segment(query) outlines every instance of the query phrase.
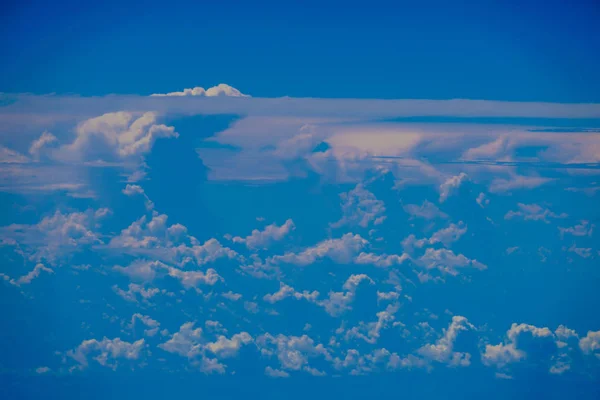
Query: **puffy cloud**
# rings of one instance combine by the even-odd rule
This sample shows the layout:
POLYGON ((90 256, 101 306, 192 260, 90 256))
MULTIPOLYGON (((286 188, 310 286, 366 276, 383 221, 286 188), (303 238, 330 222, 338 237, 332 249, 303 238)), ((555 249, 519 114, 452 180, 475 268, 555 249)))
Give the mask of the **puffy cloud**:
POLYGON ((377 320, 366 324, 362 322, 357 326, 350 329, 345 333, 345 339, 348 340, 355 338, 361 339, 370 344, 375 344, 380 336, 380 332, 391 324, 395 319, 394 315, 398 310, 398 305, 392 304, 387 306, 385 310, 376 313, 377 320))
POLYGON ((256 343, 262 355, 267 357, 276 356, 283 370, 293 370, 298 371, 309 365, 309 358, 316 357, 322 357, 326 360, 333 359, 327 349, 321 344, 315 344, 314 340, 307 335, 297 336, 288 336, 280 334, 276 336, 267 333, 256 338, 256 343))
POLYGON ((587 335, 581 338, 579 342, 579 346, 582 352, 587 355, 593 354, 600 360, 600 331, 588 331, 587 335))
POLYGON ((263 297, 263 300, 272 304, 281 301, 286 298, 293 297, 298 300, 305 299, 310 302, 314 302, 319 295, 319 291, 307 292, 309 291, 297 292, 293 287, 289 286, 282 282, 280 282, 280 289, 276 292, 272 294, 268 294, 263 297))
POLYGON ((139 313, 135 313, 131 318, 130 329, 134 330, 136 325, 136 321, 138 321, 148 329, 144 329, 144 335, 150 337, 155 336, 158 331, 160 327, 160 323, 148 316, 139 313))
POLYGON ((431 245, 439 243, 443 244, 445 247, 449 247, 452 243, 457 241, 467 232, 467 228, 461 221, 457 224, 452 223, 446 228, 441 229, 433 234, 428 241, 431 245))
POLYGON ((520 361, 526 357, 527 353, 523 350, 519 348, 519 339, 523 334, 528 334, 535 338, 554 338, 553 334, 547 327, 541 328, 527 324, 519 324, 513 323, 511 327, 507 332, 505 342, 497 345, 493 345, 487 344, 482 355, 482 362, 486 365, 501 368, 508 364, 520 361))
POLYGON ((146 282, 154 280, 157 275, 164 276, 168 275, 180 281, 181 285, 186 288, 197 288, 200 284, 212 286, 222 279, 214 269, 210 268, 205 271, 191 270, 183 270, 170 266, 159 261, 135 260, 126 267, 116 265, 113 269, 128 276, 133 279, 146 282))
POLYGON ((78 125, 76 129, 76 139, 70 144, 61 147, 55 154, 58 159, 66 161, 115 161, 139 158, 150 151, 155 141, 160 138, 168 138, 179 137, 174 128, 161 124, 156 124, 157 115, 151 111, 139 116, 129 112, 116 112, 89 119, 78 125))
POLYGON ((451 323, 448 328, 444 330, 443 336, 433 344, 423 345, 417 352, 418 355, 429 361, 434 361, 452 366, 461 366, 465 367, 470 365, 471 354, 467 353, 453 351, 454 344, 460 331, 465 331, 476 328, 464 317, 460 316, 454 316, 451 323))
POLYGON ((43 264, 39 263, 34 268, 34 269, 25 275, 20 277, 14 283, 19 286, 25 284, 29 284, 35 279, 40 276, 41 272, 46 272, 52 274, 53 270, 44 266, 43 264))
POLYGON ((466 173, 461 172, 459 175, 453 176, 449 178, 439 186, 440 196, 439 200, 441 204, 451 195, 456 192, 463 183, 469 179, 466 173))
POLYGON ((84 212, 76 212, 64 214, 58 209, 53 215, 44 217, 39 223, 31 225, 13 224, 0 228, 0 238, 6 243, 18 243, 22 249, 28 253, 30 259, 36 261, 45 260, 52 264, 56 262, 62 257, 72 252, 80 250, 84 246, 102 243, 101 237, 95 230, 103 218, 110 214, 110 210, 103 207, 95 211, 90 209, 84 212))
POLYGON ((138 294, 142 300, 147 302, 148 300, 161 292, 161 290, 157 288, 146 288, 142 285, 130 283, 127 290, 123 290, 116 285, 113 286, 113 289, 117 295, 128 301, 134 302, 138 302, 138 294))
POLYGON ((542 221, 549 224, 549 218, 556 219, 561 219, 569 216, 565 213, 557 214, 548 209, 546 209, 537 204, 529 204, 517 203, 518 209, 517 211, 510 211, 506 213, 504 218, 508 220, 510 219, 521 218, 525 220, 542 221))
POLYGON ((54 135, 50 133, 45 131, 39 138, 33 141, 29 148, 29 153, 34 159, 38 160, 47 146, 57 143, 58 139, 54 135))
POLYGON ((273 378, 288 378, 290 375, 286 372, 282 370, 276 369, 271 368, 273 367, 267 366, 265 369, 265 375, 266 375, 273 378))
POLYGON ((351 309, 351 305, 355 298, 357 289, 358 289, 362 282, 366 282, 372 285, 375 283, 372 279, 365 274, 354 274, 347 279, 343 286, 344 292, 329 292, 328 298, 317 303, 321 306, 324 307, 325 311, 332 316, 336 317, 351 309))
POLYGON ((566 234, 579 237, 592 236, 593 231, 595 227, 595 225, 586 220, 583 220, 578 224, 572 227, 566 227, 568 228, 560 227, 558 228, 562 238, 566 234))
POLYGON ((76 348, 67 352, 67 356, 76 361, 81 369, 88 367, 89 363, 88 357, 92 355, 96 355, 94 358, 100 365, 117 369, 119 359, 134 360, 139 359, 145 346, 144 338, 132 343, 124 341, 119 338, 111 339, 105 337, 99 341, 95 339, 85 340, 76 348))
POLYGON ((15 151, 0 145, 0 164, 17 164, 28 163, 29 159, 25 156, 15 151))
POLYGON ((480 270, 484 270, 488 267, 474 259, 470 259, 461 254, 456 254, 450 250, 442 248, 443 249, 438 249, 428 248, 425 252, 417 261, 417 263, 428 271, 437 270, 443 275, 457 276, 462 269, 467 269, 471 268, 480 270))
POLYGON ((194 322, 185 322, 180 328, 178 332, 174 333, 168 341, 158 345, 158 347, 168 352, 177 354, 191 359, 201 354, 203 349, 201 342, 203 335, 201 327, 194 329, 194 322))
POLYGON ((337 263, 347 263, 351 261, 356 253, 357 253, 369 243, 358 234, 346 233, 341 238, 324 240, 313 247, 310 247, 299 253, 288 253, 271 257, 268 261, 276 264, 281 262, 304 266, 314 263, 320 259, 327 258, 337 263))
POLYGON ((406 205, 404 206, 404 210, 413 217, 422 218, 428 220, 439 218, 448 218, 447 214, 441 212, 439 208, 434 204, 426 200, 425 200, 421 206, 412 204, 406 205))
POLYGON ((237 89, 230 86, 226 84, 221 83, 216 86, 205 89, 201 87, 196 87, 189 89, 185 89, 180 92, 172 92, 164 94, 153 94, 150 96, 159 97, 171 97, 175 96, 179 97, 184 96, 191 96, 214 97, 220 96, 237 97, 249 97, 251 96, 242 93, 237 89))
POLYGON ((234 237, 231 241, 238 243, 243 243, 250 249, 260 249, 258 248, 266 249, 271 243, 281 240, 288 235, 295 229, 295 224, 291 219, 287 219, 283 225, 279 226, 275 224, 268 225, 261 231, 254 229, 251 234, 245 238, 239 237, 234 237))
POLYGON ((490 202, 489 198, 487 197, 485 193, 479 193, 479 194, 476 200, 477 204, 482 208, 485 208, 490 202))
POLYGON ((120 234, 112 238, 108 245, 109 249, 118 250, 129 254, 150 256, 164 262, 175 263, 181 265, 192 260, 198 265, 203 265, 224 258, 234 259, 238 256, 236 252, 224 246, 216 239, 210 239, 201 245, 196 238, 187 234, 187 228, 180 224, 167 225, 168 215, 155 213, 149 221, 145 215, 120 232, 120 234))
POLYGON ((385 207, 383 201, 377 199, 374 194, 366 189, 362 183, 358 183, 355 188, 348 192, 340 195, 342 202, 341 206, 343 215, 339 221, 331 224, 331 227, 336 228, 348 225, 352 226, 357 225, 363 228, 367 228, 370 224, 379 225, 385 220, 385 207))
POLYGON ((206 349, 215 354, 220 358, 227 358, 235 356, 243 345, 247 345, 253 341, 253 338, 246 332, 241 332, 241 333, 233 335, 230 339, 222 335, 218 337, 217 341, 206 344, 206 349))
POLYGON ((129 196, 134 196, 139 195, 143 197, 145 201, 145 206, 148 211, 150 211, 154 208, 154 204, 149 198, 146 194, 144 190, 141 186, 133 184, 127 184, 125 188, 122 192, 126 195, 129 196))
POLYGON ((370 265, 374 265, 380 267, 390 267, 394 265, 399 265, 410 258, 406 253, 399 255, 390 255, 382 254, 380 255, 372 253, 361 252, 354 260, 354 263, 359 264, 370 265))

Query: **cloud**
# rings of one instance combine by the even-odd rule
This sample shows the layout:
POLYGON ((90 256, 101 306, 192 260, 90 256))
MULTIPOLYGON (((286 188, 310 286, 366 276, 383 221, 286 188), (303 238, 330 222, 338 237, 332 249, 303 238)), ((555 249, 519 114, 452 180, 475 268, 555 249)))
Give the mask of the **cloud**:
POLYGON ((12 224, 0 228, 0 237, 4 242, 9 241, 18 245, 27 253, 30 260, 38 262, 45 260, 51 264, 55 264, 61 258, 81 249, 85 246, 102 243, 100 236, 95 230, 103 219, 111 213, 107 208, 101 208, 97 210, 88 209, 84 212, 75 212, 64 214, 58 209, 53 215, 44 217, 39 223, 30 225, 20 224, 12 224))
POLYGON ((15 151, 0 145, 0 164, 17 164, 28 163, 29 159, 25 156, 15 151))
POLYGON ((352 274, 346 281, 343 286, 344 292, 337 292, 329 291, 328 298, 318 302, 317 304, 323 307, 328 314, 333 317, 337 317, 351 309, 351 305, 355 298, 358 287, 364 282, 374 285, 375 283, 370 277, 365 274, 352 274))
POLYGON ((196 87, 189 89, 185 89, 180 92, 172 92, 164 94, 153 94, 150 96, 159 97, 171 97, 175 96, 179 97, 184 96, 191 96, 214 97, 220 96, 237 97, 250 97, 249 95, 243 94, 238 90, 226 84, 221 83, 216 86, 205 89, 201 87, 196 87))
POLYGON ((76 139, 70 144, 64 145, 53 155, 60 160, 69 162, 98 161, 118 161, 130 159, 137 160, 142 156, 150 151, 155 141, 160 138, 174 138, 179 137, 174 128, 161 124, 156 124, 157 114, 153 112, 147 112, 138 117, 130 112, 105 113, 101 116, 89 119, 79 124, 76 129, 76 139))
POLYGON ((319 296, 319 292, 317 291, 310 292, 306 291, 300 292, 295 291, 295 289, 289 286, 282 282, 280 282, 280 289, 276 292, 272 294, 268 294, 263 297, 263 300, 272 304, 283 300, 289 297, 293 297, 298 300, 305 299, 310 302, 315 302, 317 297, 319 296))
POLYGON ((412 204, 405 205, 404 209, 407 213, 413 217, 422 218, 428 220, 439 218, 448 218, 448 215, 440 211, 440 209, 434 204, 426 200, 425 200, 421 206, 412 204))
POLYGON ((471 354, 467 353, 453 351, 454 344, 460 331, 464 331, 476 329, 465 317, 459 316, 453 316, 452 321, 448 328, 444 330, 443 336, 433 344, 423 345, 417 352, 417 354, 427 360, 447 364, 451 366, 460 366, 465 367, 470 365, 471 354))
POLYGON ((459 175, 453 176, 449 178, 443 183, 439 186, 440 195, 439 202, 442 203, 446 201, 449 196, 456 192, 463 183, 469 179, 467 174, 461 172, 459 175))
POLYGON ((290 376, 287 372, 277 369, 273 369, 272 367, 268 366, 265 369, 265 375, 266 375, 273 378, 287 378, 290 376))
POLYGON ((145 201, 145 206, 148 211, 149 211, 153 210, 154 206, 154 204, 149 198, 146 194, 144 190, 141 186, 133 184, 127 184, 124 190, 121 192, 127 196, 134 196, 139 195, 143 197, 145 201))
POLYGON ((287 253, 283 255, 272 256, 268 261, 276 264, 281 263, 287 263, 305 266, 313 263, 320 259, 327 258, 337 263, 346 263, 350 262, 355 254, 369 243, 358 234, 346 233, 341 238, 325 240, 312 247, 310 247, 299 253, 287 253))
POLYGON ((349 225, 353 226, 357 225, 363 228, 367 228, 370 224, 379 225, 386 219, 384 203, 376 198, 374 194, 367 190, 362 183, 358 183, 355 188, 348 192, 340 195, 342 202, 341 206, 343 215, 339 221, 331 224, 331 228, 337 228, 349 225))
POLYGON ((270 244, 276 241, 279 241, 288 235, 295 229, 295 224, 291 219, 287 219, 283 225, 279 226, 275 224, 268 225, 261 231, 254 229, 251 234, 251 235, 244 238, 238 236, 233 238, 232 241, 236 243, 243 243, 250 249, 267 249, 270 244))
POLYGON ((486 365, 501 368, 511 363, 518 362, 525 358, 527 354, 525 351, 519 348, 519 338, 523 335, 528 334, 535 338, 554 338, 553 334, 547 327, 541 328, 527 324, 519 324, 513 323, 511 327, 506 333, 506 338, 504 342, 497 345, 493 345, 487 344, 482 355, 482 362, 486 365))
POLYGON ((148 316, 139 313, 135 313, 131 318, 130 329, 135 331, 136 321, 138 321, 142 324, 147 328, 143 331, 145 336, 151 337, 156 335, 160 328, 160 323, 148 316))
POLYGON ((46 131, 44 131, 40 137, 32 142, 29 148, 29 153, 34 159, 39 160, 39 159, 46 147, 47 147, 58 142, 58 139, 52 134, 46 131))
POLYGON ((521 218, 525 220, 538 221, 542 221, 546 223, 550 222, 549 218, 556 219, 561 219, 569 217, 566 213, 557 214, 549 210, 544 208, 537 204, 529 204, 517 203, 518 209, 517 211, 510 211, 505 214, 504 219, 508 220, 513 219, 521 218))
POLYGON ((121 231, 119 235, 113 237, 108 244, 107 249, 114 251, 119 251, 134 255, 151 257, 166 263, 174 263, 180 266, 193 261, 198 265, 202 265, 213 262, 221 258, 235 259, 239 255, 234 251, 221 245, 217 239, 210 239, 202 244, 194 237, 187 234, 187 228, 180 224, 168 225, 168 215, 154 212, 150 221, 145 215, 121 231))
POLYGON ((218 356, 220 358, 227 358, 235 356, 243 345, 247 345, 253 342, 253 338, 246 332, 242 332, 234 335, 230 339, 222 335, 218 337, 217 341, 206 344, 206 349, 218 356))
POLYGON ((443 249, 438 249, 428 248, 422 256, 417 260, 417 264, 423 267, 428 273, 421 275, 421 279, 427 280, 430 279, 429 273, 433 271, 438 271, 442 275, 446 275, 455 276, 459 275, 461 269, 472 269, 483 270, 488 269, 486 265, 474 259, 470 259, 461 254, 456 254, 450 250, 442 248, 443 249))
POLYGON ((297 336, 288 336, 281 334, 274 336, 268 333, 259 336, 256 340, 256 343, 263 356, 269 357, 276 356, 283 370, 289 370, 298 371, 309 365, 309 358, 318 357, 322 357, 326 360, 331 360, 331 356, 322 344, 315 344, 314 340, 307 335, 297 336))
POLYGON ((600 359, 600 331, 588 331, 587 335, 581 338, 579 342, 579 346, 581 350, 584 354, 589 355, 593 354, 596 358, 600 359))
POLYGON ((94 360, 103 366, 117 369, 119 359, 136 360, 140 358, 143 350, 146 346, 144 339, 141 339, 132 343, 124 341, 119 338, 111 339, 105 337, 99 341, 95 339, 85 340, 76 348, 67 352, 67 356, 76 361, 81 369, 88 367, 89 363, 88 356, 95 355, 94 360))
POLYGON ((561 227, 558 228, 562 238, 567 234, 578 237, 592 236, 593 230, 594 232, 595 225, 590 223, 589 221, 583 220, 578 224, 572 227, 565 228, 561 227))

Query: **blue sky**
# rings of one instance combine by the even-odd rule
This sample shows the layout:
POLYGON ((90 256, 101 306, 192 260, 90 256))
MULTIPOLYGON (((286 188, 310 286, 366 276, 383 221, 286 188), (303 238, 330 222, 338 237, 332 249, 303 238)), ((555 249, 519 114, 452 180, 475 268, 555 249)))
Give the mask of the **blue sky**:
POLYGON ((3 4, 0 33, 4 61, 0 67, 0 301, 3 325, 0 335, 0 391, 2 398, 145 398, 186 397, 267 399, 344 396, 350 398, 598 398, 600 371, 599 263, 600 129, 600 31, 594 24, 600 10, 593 2, 560 3, 506 2, 391 4, 370 2, 370 6, 223 2, 216 4, 179 5, 118 3, 97 5, 3 4))

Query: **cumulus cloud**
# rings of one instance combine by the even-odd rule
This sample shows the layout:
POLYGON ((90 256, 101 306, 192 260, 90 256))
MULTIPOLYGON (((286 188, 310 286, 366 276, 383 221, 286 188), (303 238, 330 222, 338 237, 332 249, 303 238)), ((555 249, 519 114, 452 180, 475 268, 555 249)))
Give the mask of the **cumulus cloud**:
POLYGON ((404 206, 404 210, 413 217, 422 218, 428 220, 439 218, 448 218, 447 214, 443 213, 436 205, 426 200, 425 200, 422 205, 409 204, 404 206))
POLYGON ((527 324, 519 324, 513 323, 511 327, 506 333, 506 338, 504 342, 497 345, 493 345, 487 344, 482 355, 482 362, 488 366, 492 365, 501 368, 511 363, 518 362, 525 358, 527 354, 525 351, 519 348, 519 338, 523 335, 528 334, 535 338, 548 338, 552 339, 555 335, 546 327, 540 328, 527 324))
POLYGON ((46 148, 51 145, 57 143, 58 139, 54 135, 49 132, 45 131, 39 138, 33 141, 29 148, 29 153, 35 160, 39 159, 45 149, 46 148))
POLYGON ((161 124, 157 124, 157 113, 147 112, 139 116, 129 112, 116 112, 89 119, 78 125, 76 129, 77 136, 73 142, 60 148, 55 154, 60 160, 69 161, 103 161, 108 162, 139 158, 150 151, 155 141, 160 138, 174 138, 179 137, 174 128, 161 124))
POLYGON ((29 159, 25 156, 17 152, 6 147, 0 145, 0 164, 20 164, 29 162, 29 159))
POLYGON ((121 192, 127 196, 136 196, 138 195, 143 197, 144 199, 146 209, 149 211, 153 210, 154 206, 154 204, 149 198, 146 194, 144 190, 141 186, 133 184, 127 184, 124 190, 121 192))
POLYGON ((475 328, 465 317, 459 316, 454 316, 451 323, 448 328, 444 330, 443 336, 433 344, 425 345, 418 350, 417 354, 427 360, 447 364, 451 366, 460 366, 465 367, 470 365, 471 356, 469 353, 457 352, 453 350, 455 342, 459 332, 470 330, 475 328))
POLYGON ((428 248, 422 256, 417 260, 417 264, 423 267, 428 272, 420 277, 423 280, 427 280, 431 278, 429 274, 433 271, 438 271, 442 276, 445 275, 455 276, 459 275, 460 271, 466 269, 471 269, 484 270, 488 267, 486 265, 474 259, 470 259, 461 254, 456 254, 452 251, 444 248, 438 249, 428 248))
POLYGON ((53 215, 42 218, 39 223, 30 225, 20 224, 12 224, 0 228, 0 237, 5 244, 11 243, 18 244, 21 250, 25 251, 30 260, 38 262, 45 260, 51 264, 55 264, 60 258, 90 245, 103 243, 101 237, 96 230, 104 218, 110 214, 110 210, 103 208, 96 210, 90 209, 84 212, 75 212, 63 214, 60 210, 55 211, 53 215))
POLYGON ((266 226, 262 231, 254 229, 250 235, 244 238, 238 236, 233 238, 232 241, 236 243, 243 243, 250 249, 266 249, 271 243, 281 240, 292 232, 295 228, 294 222, 290 219, 280 226, 273 224, 266 226))
POLYGON ((328 239, 321 242, 312 247, 306 249, 299 253, 288 253, 271 257, 269 261, 275 263, 289 263, 303 266, 311 264, 323 258, 327 258, 337 263, 349 263, 357 253, 369 243, 358 234, 346 233, 341 238, 333 239, 328 239))
POLYGON ((561 219, 569 217, 566 213, 557 214, 548 209, 541 206, 537 204, 529 204, 517 203, 518 210, 514 211, 510 211, 506 213, 504 217, 506 220, 515 219, 521 219, 535 221, 542 221, 546 223, 550 223, 550 219, 561 219))
POLYGON ((276 292, 272 294, 268 294, 263 297, 263 300, 272 304, 283 300, 289 297, 293 297, 298 300, 305 299, 310 302, 314 302, 319 295, 319 291, 308 292, 310 291, 297 292, 293 287, 289 286, 282 282, 280 282, 280 289, 276 292))
POLYGON ((201 87, 196 87, 189 89, 185 89, 180 92, 172 92, 164 94, 153 94, 150 96, 159 97, 170 97, 177 96, 175 97, 188 96, 217 97, 217 96, 238 97, 249 97, 251 96, 242 93, 237 89, 229 85, 221 83, 216 86, 205 89, 201 87))
POLYGON ((370 224, 377 225, 381 224, 386 219, 384 203, 376 198, 374 194, 366 189, 362 183, 358 183, 355 188, 348 192, 340 195, 342 202, 341 206, 343 215, 339 221, 331 224, 331 228, 337 228, 349 225, 353 226, 357 225, 363 228, 367 228, 370 224))
POLYGON ((146 345, 144 339, 141 339, 132 343, 124 341, 119 338, 111 339, 105 337, 99 341, 95 339, 85 340, 78 346, 74 349, 67 352, 67 356, 76 361, 81 369, 88 367, 89 363, 88 357, 95 355, 94 359, 99 365, 116 369, 120 359, 131 360, 135 360, 139 359, 146 345))
POLYGON ((316 344, 314 340, 307 335, 297 336, 288 336, 281 334, 274 336, 269 333, 257 336, 256 343, 262 355, 269 358, 275 356, 279 362, 282 370, 291 371, 298 371, 309 365, 309 358, 321 357, 327 360, 333 359, 327 349, 321 344, 316 344))
POLYGON ((439 200, 442 204, 450 196, 458 190, 463 183, 469 179, 467 174, 461 172, 459 175, 453 176, 449 178, 439 186, 440 196, 439 200))
POLYGON ((174 263, 180 266, 193 260, 198 266, 213 262, 221 258, 233 259, 239 256, 236 252, 224 246, 216 239, 210 239, 202 244, 194 237, 187 234, 187 228, 180 224, 168 225, 168 215, 153 212, 152 218, 142 217, 121 231, 119 235, 113 237, 106 248, 134 255, 149 256, 166 263, 174 263))

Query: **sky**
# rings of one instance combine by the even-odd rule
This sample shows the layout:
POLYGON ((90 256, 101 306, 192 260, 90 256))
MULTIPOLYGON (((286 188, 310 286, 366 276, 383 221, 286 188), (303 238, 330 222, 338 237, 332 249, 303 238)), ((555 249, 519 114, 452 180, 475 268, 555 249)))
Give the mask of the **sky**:
POLYGON ((364 398, 563 398, 596 399, 600 394, 600 269, 600 196, 600 30, 596 25, 600 9, 594 2, 423 2, 367 3, 200 2, 196 4, 108 2, 97 5, 27 1, 2 3, 0 18, 0 198, 0 397, 10 399, 107 399, 185 397, 237 399, 364 398))

